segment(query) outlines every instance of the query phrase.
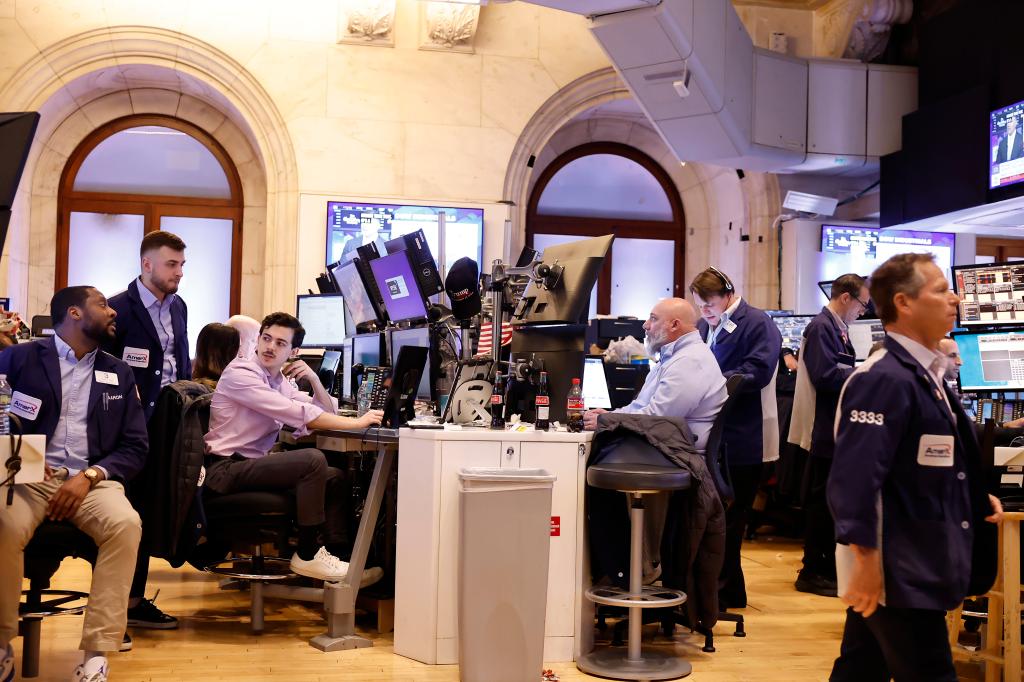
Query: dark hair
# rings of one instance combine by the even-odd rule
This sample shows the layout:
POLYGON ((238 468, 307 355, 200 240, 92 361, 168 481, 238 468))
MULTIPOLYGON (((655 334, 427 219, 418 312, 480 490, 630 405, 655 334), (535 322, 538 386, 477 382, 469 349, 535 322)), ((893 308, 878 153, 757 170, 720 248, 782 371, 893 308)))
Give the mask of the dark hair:
POLYGON ((897 314, 894 302, 895 295, 902 293, 912 298, 917 297, 925 283, 924 279, 918 270, 918 264, 934 263, 934 256, 926 253, 904 253, 891 257, 875 270, 870 277, 870 294, 881 322, 885 325, 896 321, 897 314))
POLYGON ((831 300, 837 300, 842 294, 847 293, 853 298, 859 299, 861 289, 865 286, 866 282, 865 278, 853 273, 849 273, 840 276, 833 281, 831 291, 831 300))
POLYGON ((218 381, 225 367, 237 356, 240 345, 240 337, 237 330, 227 325, 218 323, 209 323, 199 332, 196 344, 196 355, 192 367, 192 380, 204 379, 218 381))
POLYGON ((720 271, 715 268, 708 268, 697 275, 692 281, 689 288, 690 292, 695 294, 701 299, 706 301, 710 297, 715 295, 724 296, 734 292, 734 288, 731 281, 720 271))
POLYGON ((305 338, 306 331, 298 319, 290 314, 283 312, 275 312, 266 316, 261 323, 260 330, 260 334, 271 326, 282 326, 293 330, 293 336, 291 345, 293 348, 301 346, 305 338))
POLYGON ((75 307, 84 308, 86 302, 91 291, 95 290, 95 287, 86 285, 66 287, 56 292, 51 299, 50 306, 51 316, 53 325, 59 325, 63 323, 67 316, 67 312, 70 307, 75 307))
POLYGON ((140 247, 140 258, 148 252, 165 246, 175 251, 185 251, 186 245, 182 239, 173 233, 165 231, 158 230, 146 234, 142 240, 140 247))

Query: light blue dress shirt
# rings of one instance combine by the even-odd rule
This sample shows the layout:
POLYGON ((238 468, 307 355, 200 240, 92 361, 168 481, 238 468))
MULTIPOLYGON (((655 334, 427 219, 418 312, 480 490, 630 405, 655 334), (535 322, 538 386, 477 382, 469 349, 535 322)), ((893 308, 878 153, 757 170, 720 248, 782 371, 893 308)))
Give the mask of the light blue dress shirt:
POLYGON ((171 306, 176 294, 165 295, 162 304, 157 298, 139 279, 136 284, 142 304, 146 308, 155 327, 162 348, 163 358, 163 364, 161 372, 161 388, 177 380, 177 374, 176 361, 174 353, 174 334, 171 313, 171 306))
POLYGON ((641 414, 681 418, 687 422, 695 439, 695 445, 699 451, 703 452, 714 421, 727 398, 726 382, 715 358, 708 346, 703 342, 697 330, 661 347, 660 361, 648 375, 642 388, 636 399, 629 405, 614 411, 620 413, 641 414))
POLYGON ((46 463, 52 469, 66 467, 72 476, 88 467, 88 448, 87 415, 97 349, 77 360, 73 349, 58 335, 54 335, 59 364, 62 398, 59 418, 53 434, 46 444, 46 463))

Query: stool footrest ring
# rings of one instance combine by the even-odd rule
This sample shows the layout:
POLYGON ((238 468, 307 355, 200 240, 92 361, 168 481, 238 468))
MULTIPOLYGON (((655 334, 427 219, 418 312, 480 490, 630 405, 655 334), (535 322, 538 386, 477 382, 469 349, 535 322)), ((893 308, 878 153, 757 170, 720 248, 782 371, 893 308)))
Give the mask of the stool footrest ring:
MULTIPOLYGON (((27 603, 23 602, 19 604, 19 617, 26 617, 43 618, 58 615, 80 615, 87 609, 87 603, 76 606, 66 607, 62 605, 75 601, 88 601, 89 594, 84 592, 67 590, 54 590, 48 589, 35 592, 40 598, 37 603, 27 603)), ((22 594, 28 596, 32 592, 26 589, 22 594)))
POLYGON ((255 572, 252 558, 238 557, 213 563, 205 567, 204 571, 241 580, 259 580, 263 581, 278 580, 285 580, 296 576, 290 569, 290 559, 275 557, 261 557, 263 565, 260 573, 255 572))
POLYGON ((644 586, 639 594, 633 594, 629 590, 612 586, 599 586, 589 588, 586 592, 586 598, 598 604, 629 608, 664 608, 677 606, 685 602, 687 598, 686 594, 682 591, 664 587, 654 586, 644 586))

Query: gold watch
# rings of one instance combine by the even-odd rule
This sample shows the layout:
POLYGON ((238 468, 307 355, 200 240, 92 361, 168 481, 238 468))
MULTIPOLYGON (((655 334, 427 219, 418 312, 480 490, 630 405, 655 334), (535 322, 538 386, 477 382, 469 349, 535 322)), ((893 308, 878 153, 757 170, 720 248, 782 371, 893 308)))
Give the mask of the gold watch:
POLYGON ((100 474, 99 470, 93 467, 89 467, 82 472, 89 482, 91 488, 95 488, 95 487, 100 480, 100 474))

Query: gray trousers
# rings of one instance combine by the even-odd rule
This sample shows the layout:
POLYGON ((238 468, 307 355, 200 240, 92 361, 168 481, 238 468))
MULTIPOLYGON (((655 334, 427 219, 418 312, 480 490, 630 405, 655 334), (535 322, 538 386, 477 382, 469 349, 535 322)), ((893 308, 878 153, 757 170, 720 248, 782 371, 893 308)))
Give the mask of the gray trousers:
POLYGON ((323 526, 323 543, 328 544, 343 542, 347 539, 345 505, 345 497, 342 490, 342 471, 329 466, 322 452, 313 448, 275 452, 259 458, 245 458, 238 455, 223 457, 208 466, 205 487, 216 493, 224 494, 255 491, 293 491, 296 499, 297 522, 301 527, 323 526))

